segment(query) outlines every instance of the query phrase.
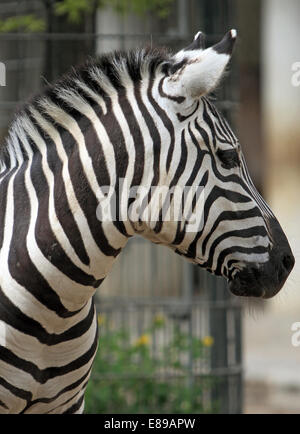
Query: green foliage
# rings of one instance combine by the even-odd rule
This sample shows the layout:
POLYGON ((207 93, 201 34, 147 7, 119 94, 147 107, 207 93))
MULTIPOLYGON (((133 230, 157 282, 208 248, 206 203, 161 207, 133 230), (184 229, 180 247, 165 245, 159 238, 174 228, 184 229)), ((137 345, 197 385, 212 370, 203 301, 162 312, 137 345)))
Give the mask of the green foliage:
MULTIPOLYGON (((95 7, 101 8, 102 7, 109 6, 119 13, 125 14, 130 11, 141 16, 151 12, 156 13, 158 17, 165 18, 170 12, 171 6, 174 0, 63 0, 54 4, 54 13, 59 16, 64 16, 69 22, 76 23, 80 23, 82 20, 85 14, 91 14, 95 9, 95 7)), ((0 21, 0 33, 21 31, 22 32, 43 32, 46 28, 46 23, 44 19, 40 18, 33 14, 28 15, 14 16, 0 21)))
POLYGON ((4 33, 11 32, 19 31, 24 32, 42 32, 46 29, 45 21, 36 17, 35 15, 31 14, 26 15, 10 17, 4 20, 0 20, 0 32, 4 33))
POLYGON ((64 0, 60 2, 54 4, 54 10, 57 15, 65 15, 69 21, 75 23, 79 23, 82 19, 85 13, 91 13, 93 9, 93 4, 97 4, 100 6, 102 2, 93 0, 64 0))
POLYGON ((85 413, 203 413, 212 411, 212 409, 205 408, 203 402, 203 393, 210 387, 212 379, 191 377, 190 364, 191 358, 194 367, 206 361, 210 349, 199 339, 188 335, 182 332, 179 327, 175 327, 172 338, 167 342, 163 339, 159 339, 159 329, 163 327, 162 319, 155 319, 151 327, 147 330, 133 343, 130 338, 130 330, 111 330, 105 329, 100 332, 100 346, 94 362, 92 374, 87 390, 85 400, 85 413), (156 343, 156 349, 154 352, 152 344, 154 339, 156 343))
POLYGON ((174 0, 102 0, 101 3, 109 5, 113 7, 117 11, 123 14, 131 11, 139 15, 144 15, 150 12, 156 13, 159 17, 164 18, 168 16, 170 12, 171 6, 174 0))
POLYGON ((159 17, 164 18, 170 13, 170 8, 174 0, 64 0, 55 4, 55 11, 57 15, 66 15, 70 22, 80 22, 83 13, 87 12, 88 13, 92 12, 95 6, 102 7, 109 6, 117 12, 122 14, 126 14, 130 11, 141 16, 151 12, 156 13, 159 17))

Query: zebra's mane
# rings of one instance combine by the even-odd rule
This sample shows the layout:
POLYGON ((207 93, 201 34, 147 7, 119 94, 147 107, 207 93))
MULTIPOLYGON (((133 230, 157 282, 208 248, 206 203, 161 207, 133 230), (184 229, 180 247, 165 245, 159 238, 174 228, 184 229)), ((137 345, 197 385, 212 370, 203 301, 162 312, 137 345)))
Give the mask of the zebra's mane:
MULTIPOLYGON (((12 122, 9 128, 7 137, 3 145, 0 146, 0 166, 3 164, 8 156, 8 147, 14 148, 13 143, 16 139, 16 135, 18 130, 22 124, 22 119, 26 118, 31 108, 35 108, 40 109, 42 102, 48 99, 57 102, 62 94, 70 92, 76 92, 80 84, 85 85, 95 92, 106 94, 118 91, 126 86, 126 82, 130 80, 131 84, 137 82, 163 68, 168 69, 172 62, 171 52, 165 48, 148 48, 125 51, 117 51, 99 56, 94 58, 90 58, 83 64, 77 67, 72 67, 71 71, 66 74, 52 84, 48 84, 41 93, 31 98, 24 104, 17 108, 12 122)), ((59 106, 63 107, 64 103, 61 98, 59 106)))

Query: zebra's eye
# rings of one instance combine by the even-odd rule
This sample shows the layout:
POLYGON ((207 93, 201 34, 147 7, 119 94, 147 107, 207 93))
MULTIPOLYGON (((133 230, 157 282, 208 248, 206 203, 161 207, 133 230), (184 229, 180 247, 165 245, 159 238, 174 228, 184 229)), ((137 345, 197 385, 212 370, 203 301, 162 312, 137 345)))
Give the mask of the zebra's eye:
POLYGON ((239 157, 238 153, 236 149, 232 149, 224 150, 218 149, 216 153, 222 164, 222 167, 226 169, 231 169, 239 166, 239 157))

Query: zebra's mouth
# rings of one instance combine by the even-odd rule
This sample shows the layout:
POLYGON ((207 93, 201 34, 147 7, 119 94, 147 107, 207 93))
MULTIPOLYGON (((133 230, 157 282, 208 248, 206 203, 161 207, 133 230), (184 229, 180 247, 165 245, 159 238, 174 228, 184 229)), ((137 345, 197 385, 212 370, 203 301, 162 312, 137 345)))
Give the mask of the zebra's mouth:
POLYGON ((268 298, 270 297, 265 297, 266 293, 266 291, 264 287, 257 282, 254 282, 253 279, 243 279, 243 277, 239 275, 237 275, 233 280, 229 281, 228 285, 229 289, 234 295, 238 296, 251 297, 268 298))
POLYGON ((269 259, 265 262, 261 263, 249 262, 244 262, 244 267, 235 274, 233 278, 229 280, 229 288, 232 293, 237 296, 256 297, 267 299, 273 297, 281 290, 294 266, 295 260, 288 242, 277 220, 274 218, 267 223, 272 234, 273 246, 269 251, 269 259))
POLYGON ((271 256, 269 261, 260 265, 254 264, 250 264, 246 267, 237 273, 233 279, 229 281, 229 290, 235 295, 249 297, 258 297, 266 299, 273 297, 280 291, 284 284, 294 265, 294 258, 289 255, 284 255, 280 261, 276 260, 271 256))

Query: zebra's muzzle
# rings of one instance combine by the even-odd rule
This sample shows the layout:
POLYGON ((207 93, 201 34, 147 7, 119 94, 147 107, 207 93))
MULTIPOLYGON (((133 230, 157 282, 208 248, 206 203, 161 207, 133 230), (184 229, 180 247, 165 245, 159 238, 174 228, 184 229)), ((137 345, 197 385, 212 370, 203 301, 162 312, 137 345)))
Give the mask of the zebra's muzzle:
POLYGON ((254 297, 264 297, 266 293, 265 287, 263 283, 259 281, 258 274, 253 266, 251 268, 243 270, 237 274, 233 280, 229 281, 229 289, 233 294, 237 296, 254 297))
POLYGON ((254 263, 245 263, 243 269, 237 273, 233 279, 229 283, 229 289, 234 295, 252 297, 270 298, 276 295, 282 288, 294 266, 295 260, 287 239, 281 227, 276 218, 272 218, 268 222, 269 229, 272 237, 272 247, 269 252, 269 261, 260 264, 254 263))
POLYGON ((281 289, 294 266, 295 260, 293 255, 290 249, 282 251, 278 248, 273 248, 270 254, 270 259, 266 263, 260 264, 247 264, 245 268, 238 273, 236 275, 229 283, 229 289, 233 294, 238 296, 270 298, 276 295, 281 289))

